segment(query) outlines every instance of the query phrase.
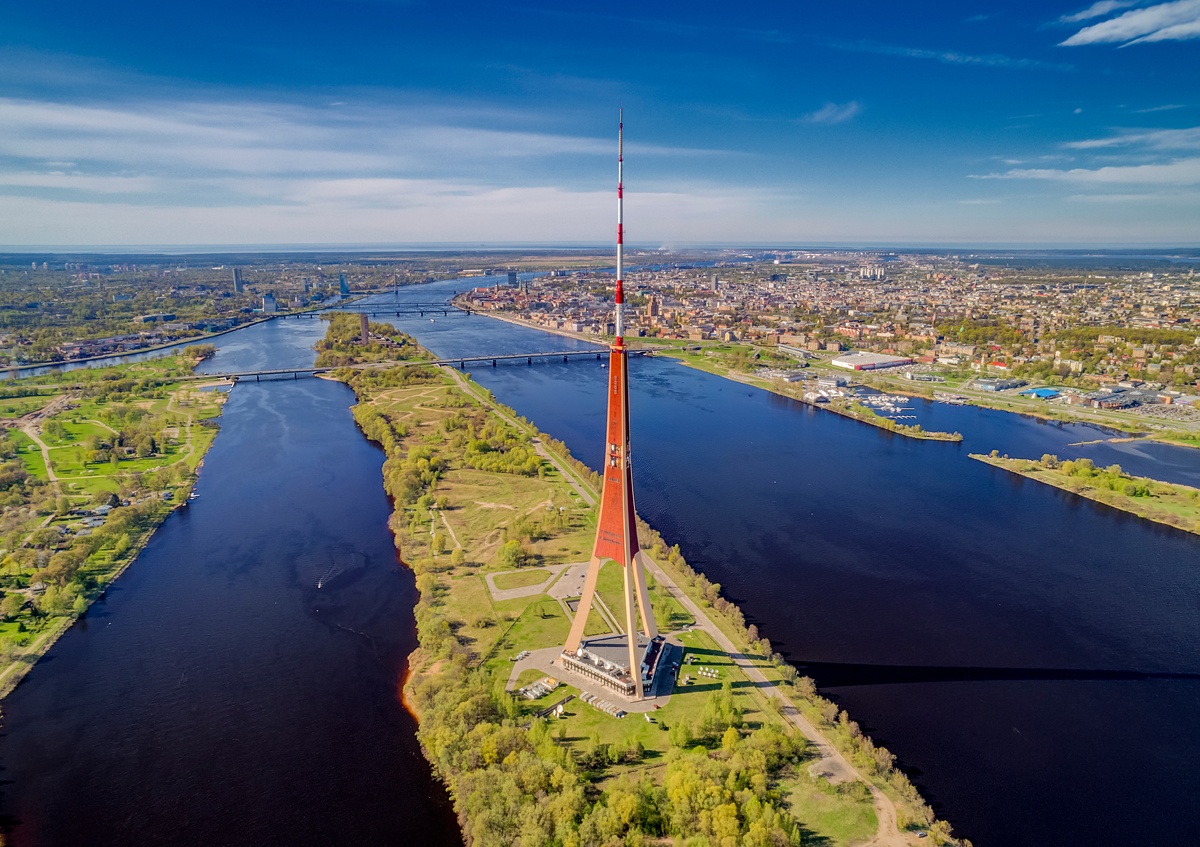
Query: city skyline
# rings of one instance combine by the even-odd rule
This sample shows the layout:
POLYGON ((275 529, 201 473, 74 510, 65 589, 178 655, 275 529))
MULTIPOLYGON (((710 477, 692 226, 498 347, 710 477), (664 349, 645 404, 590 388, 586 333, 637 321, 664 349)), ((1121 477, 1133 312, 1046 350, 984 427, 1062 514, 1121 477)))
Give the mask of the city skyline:
POLYGON ((1200 1, 1032 4, 959 10, 872 7, 787 9, 699 4, 597 13, 535 6, 459 5, 453 13, 419 3, 362 0, 335 7, 310 3, 285 19, 252 5, 219 3, 154 12, 136 1, 94 7, 65 0, 0 11, 0 240, 5 246, 506 243, 595 243, 612 225, 608 130, 619 105, 625 106, 638 203, 630 209, 628 242, 641 247, 736 243, 1118 245, 1196 244, 1200 224, 1200 102, 1196 102, 1200 1), (618 56, 612 48, 619 34, 628 47, 618 56))

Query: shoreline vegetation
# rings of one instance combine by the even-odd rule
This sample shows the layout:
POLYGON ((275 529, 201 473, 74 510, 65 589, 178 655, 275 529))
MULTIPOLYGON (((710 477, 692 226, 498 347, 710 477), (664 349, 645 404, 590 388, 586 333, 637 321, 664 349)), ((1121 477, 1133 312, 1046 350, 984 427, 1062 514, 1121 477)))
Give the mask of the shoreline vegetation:
POLYGON ((57 369, 73 365, 146 354, 177 348, 186 349, 190 347, 207 346, 206 342, 221 336, 281 317, 286 317, 285 313, 249 320, 236 326, 225 329, 142 348, 70 359, 63 359, 6 366, 2 369, 5 374, 18 374, 17 379, 22 379, 19 373, 46 368, 57 369))
POLYGON ((1089 459, 1062 460, 1051 454, 1043 455, 1040 460, 1012 458, 993 450, 992 454, 969 454, 970 458, 1021 476, 1083 497, 1142 518, 1200 535, 1200 489, 1127 474, 1116 464, 1101 469, 1089 459))
MULTIPOLYGON (((953 843, 949 825, 936 819, 888 751, 873 744, 852 720, 789 665, 708 578, 688 566, 678 548, 639 521, 639 539, 652 558, 650 594, 656 617, 698 664, 682 664, 680 674, 702 666, 714 674, 677 687, 658 710, 617 719, 583 702, 565 674, 556 690, 527 702, 512 690, 546 677, 544 670, 517 671, 513 659, 524 651, 554 650, 566 636, 572 614, 562 595, 548 593, 572 564, 589 560, 600 477, 550 438, 454 369, 412 366, 332 372, 355 391, 354 417, 364 435, 384 448, 383 482, 395 508, 389 523, 404 564, 413 571, 420 597, 415 609, 419 646, 410 656, 403 703, 418 719, 418 739, 435 772, 448 788, 468 846, 488 845, 799 844, 814 838, 827 845, 953 843), (570 695, 562 718, 539 716, 570 695)), ((334 315, 320 355, 343 365, 431 358, 411 339, 387 325, 372 324, 369 344, 356 340, 357 321, 334 315)), ((598 594, 606 607, 618 602, 619 567, 602 568, 598 594)), ((612 631, 604 613, 595 609, 586 627, 589 635, 612 631)))
POLYGON ((0 392, 0 568, 0 699, 9 694, 47 651, 129 566, 168 515, 186 504, 204 456, 214 439, 225 392, 201 390, 192 379, 192 368, 216 350, 204 344, 146 362, 33 377, 4 383, 0 392))

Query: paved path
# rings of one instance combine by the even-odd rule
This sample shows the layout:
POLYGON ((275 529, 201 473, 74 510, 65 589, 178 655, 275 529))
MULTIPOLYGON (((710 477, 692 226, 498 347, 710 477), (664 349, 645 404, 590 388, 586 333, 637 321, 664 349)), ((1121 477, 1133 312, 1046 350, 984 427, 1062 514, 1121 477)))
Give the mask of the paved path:
MULTIPOLYGON (((532 444, 537 454, 555 467, 590 509, 597 504, 594 496, 575 470, 567 467, 565 462, 547 450, 536 434, 532 439, 532 444)), ((454 376, 460 387, 471 396, 490 406, 493 412, 512 425, 520 430, 531 431, 532 427, 523 424, 500 409, 485 397, 480 396, 461 373, 452 367, 446 365, 445 370, 454 376)))
POLYGON ((556 565, 535 569, 526 569, 519 571, 512 571, 484 574, 486 582, 494 600, 500 601, 514 599, 546 593, 550 583, 563 571, 567 569, 569 565, 556 565), (529 573, 535 570, 542 570, 548 572, 546 577, 542 582, 532 585, 509 589, 501 589, 496 586, 494 578, 505 573, 529 573))

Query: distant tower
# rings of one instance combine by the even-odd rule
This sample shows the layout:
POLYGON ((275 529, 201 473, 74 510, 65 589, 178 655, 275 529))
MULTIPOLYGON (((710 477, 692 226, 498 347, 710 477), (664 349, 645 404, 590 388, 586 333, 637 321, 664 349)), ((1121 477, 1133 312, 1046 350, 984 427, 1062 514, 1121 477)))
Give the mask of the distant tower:
POLYGON ((234 291, 236 293, 244 293, 244 285, 240 271, 240 268, 234 267, 232 271, 232 279, 234 291))
POLYGON ((623 240, 623 118, 619 125, 617 236, 615 308, 615 339, 610 351, 605 461, 602 495, 594 549, 579 603, 562 656, 564 667, 615 688, 623 685, 623 693, 639 700, 644 698, 644 671, 651 680, 662 646, 648 597, 643 553, 638 544, 630 458, 627 352, 624 343, 623 240), (623 661, 611 661, 612 650, 600 655, 596 642, 613 641, 612 637, 584 642, 584 631, 592 607, 601 566, 608 559, 620 564, 623 570, 624 639, 627 645, 628 665, 623 661), (639 615, 644 636, 640 637, 637 625, 639 615))
POLYGON ((518 284, 518 273, 514 270, 510 270, 507 275, 508 279, 508 285, 515 288, 518 284))
POLYGON ((369 320, 368 316, 365 312, 360 314, 360 330, 361 342, 365 344, 369 343, 369 320))
POLYGON ((345 277, 344 273, 339 273, 339 293, 343 295, 347 295, 350 293, 350 289, 345 277))

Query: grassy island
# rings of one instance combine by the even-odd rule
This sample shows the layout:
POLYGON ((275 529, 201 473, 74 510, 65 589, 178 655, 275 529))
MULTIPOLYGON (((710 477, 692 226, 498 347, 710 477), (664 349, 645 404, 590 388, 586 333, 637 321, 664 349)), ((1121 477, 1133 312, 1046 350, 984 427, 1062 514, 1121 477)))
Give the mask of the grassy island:
POLYGON ((0 389, 0 584, 0 696, 9 693, 32 666, 138 554, 152 533, 171 511, 186 502, 197 470, 216 433, 216 421, 226 394, 191 377, 194 365, 213 352, 213 347, 192 347, 175 355, 117 367, 88 369, 5 382, 0 389))
MULTIPOLYGON (((335 321, 328 340, 356 366, 399 353, 404 366, 337 370, 359 399, 353 414, 365 434, 385 448, 384 485, 396 504, 390 523, 404 562, 415 573, 420 599, 415 611, 419 640, 404 689, 407 706, 419 717, 419 740, 435 771, 449 788, 468 845, 783 844, 947 843, 950 827, 935 818, 886 750, 875 746, 849 717, 794 671, 714 584, 688 567, 680 552, 647 526, 640 526, 641 543, 661 565, 650 570, 650 595, 657 619, 683 644, 693 682, 678 685, 659 709, 618 718, 582 701, 569 675, 559 674, 553 690, 525 699, 515 693, 547 675, 515 661, 527 651, 554 650, 565 639, 571 620, 571 568, 587 561, 595 530, 596 477, 555 442, 454 369, 412 366, 422 355, 409 338, 387 350, 358 350, 335 321), (918 830, 934 837, 918 843, 918 830)), ((620 570, 610 563, 603 571, 588 633, 613 632, 620 570)))
POLYGON ((1200 534, 1200 489, 1127 474, 1116 464, 1100 469, 1090 459, 1062 460, 1048 453, 1039 460, 1012 458, 998 455, 994 450, 991 455, 970 454, 971 458, 1087 498, 1152 521, 1200 534))

